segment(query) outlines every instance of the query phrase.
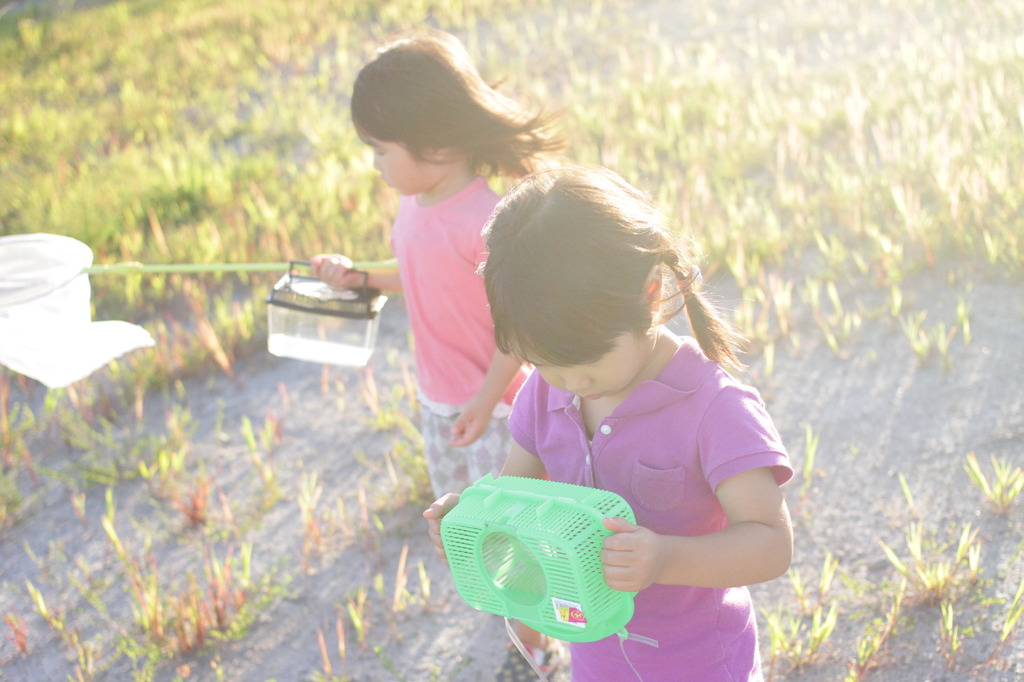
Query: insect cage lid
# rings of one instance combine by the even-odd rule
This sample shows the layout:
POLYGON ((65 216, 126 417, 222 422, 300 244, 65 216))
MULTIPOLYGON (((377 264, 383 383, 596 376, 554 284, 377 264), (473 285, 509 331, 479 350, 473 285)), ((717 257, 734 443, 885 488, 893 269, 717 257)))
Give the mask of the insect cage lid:
POLYGON ((316 278, 295 274, 291 269, 277 283, 266 300, 267 304, 315 314, 356 319, 373 319, 378 315, 387 299, 379 289, 367 287, 352 289, 335 288, 316 278))

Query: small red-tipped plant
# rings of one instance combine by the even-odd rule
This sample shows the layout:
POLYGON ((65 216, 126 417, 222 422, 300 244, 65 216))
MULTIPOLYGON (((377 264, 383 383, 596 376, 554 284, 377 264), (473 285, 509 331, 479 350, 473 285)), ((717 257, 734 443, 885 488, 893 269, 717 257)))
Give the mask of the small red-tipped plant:
POLYGON ((8 420, 8 408, 9 382, 5 376, 0 375, 0 436, 2 436, 2 441, 0 441, 0 455, 2 455, 3 461, 8 467, 13 466, 13 459, 11 455, 12 446, 11 441, 11 431, 8 420))
POLYGON ((336 634, 340 659, 343 664, 347 662, 347 652, 342 614, 339 612, 336 617, 336 634))
POLYGON ((328 654, 324 635, 322 629, 318 629, 318 641, 323 664, 323 672, 327 678, 333 678, 333 669, 330 658, 328 654))
POLYGON ((204 473, 199 475, 192 486, 184 492, 176 491, 172 494, 172 501, 191 525, 200 525, 206 521, 210 494, 210 481, 208 476, 204 473))
POLYGON ((188 588, 174 600, 174 649, 181 653, 187 653, 200 649, 206 641, 207 624, 209 620, 209 614, 201 600, 202 593, 194 577, 190 575, 188 588))
POLYGON ((322 486, 315 471, 302 477, 298 499, 303 525, 303 546, 304 568, 308 571, 310 557, 323 552, 323 538, 317 506, 322 493, 322 486))
POLYGON ((240 531, 235 517, 225 493, 222 490, 217 493, 221 507, 221 512, 223 516, 224 522, 238 541, 241 541, 240 531))
POLYGON ((8 640, 13 643, 17 651, 23 654, 28 654, 27 635, 27 628, 23 619, 13 613, 6 613, 4 619, 8 626, 11 632, 7 635, 8 640))
POLYGON ((229 549, 223 562, 219 562, 216 556, 212 551, 208 551, 205 560, 205 568, 208 585, 207 591, 209 598, 209 604, 212 610, 213 620, 212 625, 219 630, 227 629, 233 617, 244 606, 246 599, 246 585, 248 581, 248 575, 242 575, 242 586, 235 587, 231 561, 233 551, 229 549))
POLYGON ((85 513, 85 507, 86 497, 84 492, 78 491, 69 491, 69 495, 72 505, 72 509, 73 513, 83 527, 84 528, 88 525, 85 513))
POLYGON ((365 402, 370 409, 372 414, 376 416, 380 411, 380 397, 379 392, 372 367, 368 366, 362 371, 361 391, 365 402))

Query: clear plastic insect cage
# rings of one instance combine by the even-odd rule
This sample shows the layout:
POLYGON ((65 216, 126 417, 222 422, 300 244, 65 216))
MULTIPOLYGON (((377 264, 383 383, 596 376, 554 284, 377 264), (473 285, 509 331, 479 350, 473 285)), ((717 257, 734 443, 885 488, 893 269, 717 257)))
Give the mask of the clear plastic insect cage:
POLYGON ((351 367, 365 367, 373 353, 380 320, 380 313, 387 299, 378 289, 366 287, 368 273, 358 270, 363 276, 363 286, 353 289, 335 288, 312 276, 297 274, 296 269, 310 270, 311 264, 307 261, 292 261, 287 272, 275 285, 266 300, 268 307, 268 350, 273 355, 319 363, 351 367))

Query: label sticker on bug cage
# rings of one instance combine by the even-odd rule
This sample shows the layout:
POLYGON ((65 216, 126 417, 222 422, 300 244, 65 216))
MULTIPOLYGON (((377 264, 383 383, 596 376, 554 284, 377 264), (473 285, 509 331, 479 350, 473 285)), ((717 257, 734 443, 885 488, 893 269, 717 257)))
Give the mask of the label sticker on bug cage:
POLYGON ((553 597, 552 602, 554 609, 556 619, 560 622, 582 628, 586 627, 586 620, 580 604, 573 602, 553 597))

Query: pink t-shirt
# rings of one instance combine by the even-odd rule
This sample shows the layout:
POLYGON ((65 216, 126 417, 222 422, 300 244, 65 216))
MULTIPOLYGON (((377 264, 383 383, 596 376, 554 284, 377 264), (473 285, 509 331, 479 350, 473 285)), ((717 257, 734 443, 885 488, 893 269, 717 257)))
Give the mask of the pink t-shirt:
MULTIPOLYGON (((496 349, 493 328, 482 276, 477 273, 485 252, 482 228, 499 200, 484 178, 479 177, 454 195, 434 205, 420 206, 415 197, 402 196, 391 236, 391 247, 397 259, 414 339, 417 375, 420 388, 429 400, 454 405, 463 405, 478 392, 496 349)), ((510 403, 527 376, 523 370, 504 395, 504 402, 510 403)))
MULTIPOLYGON (((727 520, 713 491, 725 478, 759 467, 771 467, 780 486, 793 475, 780 437, 757 391, 740 383, 702 354, 694 339, 684 338, 682 346, 656 380, 643 382, 597 427, 592 443, 588 439, 574 395, 550 386, 536 372, 528 379, 514 403, 509 425, 514 441, 543 461, 550 479, 613 491, 625 498, 636 514, 637 524, 659 533, 693 537, 727 528, 727 520)), ((709 681, 761 680, 756 622, 747 588, 714 589, 655 584, 636 594, 634 616, 626 628, 629 633, 657 639, 659 648, 628 640, 623 643, 626 654, 645 682, 694 680, 709 681)), ((614 635, 594 643, 572 644, 572 678, 582 682, 636 679, 620 649, 619 637, 614 635)))

